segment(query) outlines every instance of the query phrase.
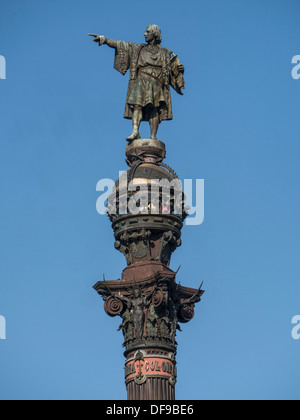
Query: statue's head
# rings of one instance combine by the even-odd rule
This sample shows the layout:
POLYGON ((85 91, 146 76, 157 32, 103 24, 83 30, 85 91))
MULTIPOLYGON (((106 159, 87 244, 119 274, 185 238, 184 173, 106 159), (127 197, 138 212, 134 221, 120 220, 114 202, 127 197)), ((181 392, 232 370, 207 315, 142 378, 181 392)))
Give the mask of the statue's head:
POLYGON ((151 42, 154 38, 156 42, 156 44, 160 44, 162 40, 160 28, 156 25, 150 24, 146 29, 145 34, 144 34, 146 42, 151 42))
POLYGON ((134 298, 138 298, 141 297, 142 293, 141 289, 140 288, 136 286, 136 287, 133 288, 132 293, 132 294, 134 298))

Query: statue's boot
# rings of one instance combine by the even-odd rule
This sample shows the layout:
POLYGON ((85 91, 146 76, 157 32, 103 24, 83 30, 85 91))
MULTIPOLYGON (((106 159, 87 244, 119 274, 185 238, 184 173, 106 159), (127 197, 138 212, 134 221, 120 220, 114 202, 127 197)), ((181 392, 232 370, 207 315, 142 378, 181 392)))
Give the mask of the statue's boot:
POLYGON ((128 137, 125 139, 130 142, 131 141, 136 140, 134 139, 139 139, 141 138, 138 127, 134 127, 132 134, 128 137))

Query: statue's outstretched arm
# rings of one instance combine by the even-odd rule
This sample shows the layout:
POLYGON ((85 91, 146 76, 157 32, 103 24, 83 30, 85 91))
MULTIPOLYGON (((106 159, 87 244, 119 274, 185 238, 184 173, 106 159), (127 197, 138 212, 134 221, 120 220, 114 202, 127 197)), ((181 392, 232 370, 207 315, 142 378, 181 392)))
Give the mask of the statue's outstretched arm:
POLYGON ((89 34, 89 35, 94 37, 93 41, 99 44, 99 46, 105 44, 112 48, 117 48, 117 41, 113 40, 110 39, 102 35, 93 34, 89 34))

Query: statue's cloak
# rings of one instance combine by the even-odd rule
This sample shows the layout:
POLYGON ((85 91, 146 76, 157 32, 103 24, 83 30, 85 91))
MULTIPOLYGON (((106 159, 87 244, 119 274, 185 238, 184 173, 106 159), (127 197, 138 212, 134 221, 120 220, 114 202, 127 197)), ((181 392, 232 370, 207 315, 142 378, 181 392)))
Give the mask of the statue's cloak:
MULTIPOLYGON (((170 50, 159 46, 159 53, 162 65, 162 88, 165 101, 161 102, 159 107, 160 121, 167 120, 173 119, 170 88, 170 84, 179 94, 182 94, 181 88, 184 88, 184 82, 182 73, 178 72, 177 68, 180 63, 177 56, 173 54, 170 50)), ((128 70, 130 69, 128 89, 124 114, 124 118, 132 119, 133 111, 134 107, 128 101, 130 97, 136 80, 138 76, 139 64, 139 57, 142 50, 147 45, 143 44, 137 44, 129 42, 117 41, 117 46, 115 52, 114 68, 122 74, 125 75, 128 70)), ((143 120, 149 120, 149 115, 145 112, 143 112, 143 120)))

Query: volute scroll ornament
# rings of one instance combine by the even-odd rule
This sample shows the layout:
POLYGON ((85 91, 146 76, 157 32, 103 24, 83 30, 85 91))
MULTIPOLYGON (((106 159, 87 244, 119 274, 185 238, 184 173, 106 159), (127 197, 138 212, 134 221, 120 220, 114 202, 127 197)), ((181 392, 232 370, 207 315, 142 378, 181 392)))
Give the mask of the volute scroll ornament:
POLYGON ((107 314, 112 317, 114 317, 118 315, 123 311, 124 307, 123 302, 119 299, 113 296, 111 296, 107 298, 104 304, 104 309, 107 314))

